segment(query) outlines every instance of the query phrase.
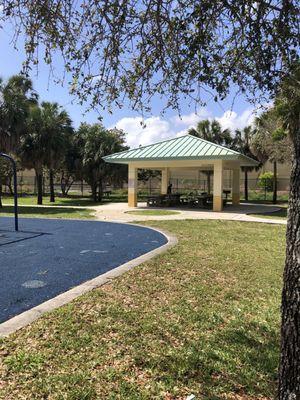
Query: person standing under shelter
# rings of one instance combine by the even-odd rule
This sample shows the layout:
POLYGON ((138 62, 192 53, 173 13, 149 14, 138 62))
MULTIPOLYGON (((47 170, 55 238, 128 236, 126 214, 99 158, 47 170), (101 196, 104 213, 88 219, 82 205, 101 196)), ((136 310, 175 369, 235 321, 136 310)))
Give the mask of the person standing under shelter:
POLYGON ((172 183, 169 183, 168 187, 167 188, 167 193, 169 196, 172 192, 172 183))

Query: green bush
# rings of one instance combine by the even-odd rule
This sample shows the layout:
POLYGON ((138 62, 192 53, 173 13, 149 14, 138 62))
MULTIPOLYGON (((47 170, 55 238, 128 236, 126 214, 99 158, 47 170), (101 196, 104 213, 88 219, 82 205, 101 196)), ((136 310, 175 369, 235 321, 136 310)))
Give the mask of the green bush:
POLYGON ((261 174, 260 174, 258 183, 261 188, 264 189, 269 192, 273 190, 274 175, 272 172, 268 171, 261 174))

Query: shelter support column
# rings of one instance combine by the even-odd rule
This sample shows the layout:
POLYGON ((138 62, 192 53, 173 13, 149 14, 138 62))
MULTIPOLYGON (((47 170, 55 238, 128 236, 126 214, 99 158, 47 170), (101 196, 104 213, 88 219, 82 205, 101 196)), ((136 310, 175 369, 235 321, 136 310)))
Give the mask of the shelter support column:
POLYGON ((133 166, 129 164, 128 167, 128 206, 131 207, 137 207, 137 173, 138 169, 133 166))
POLYGON ((165 168, 162 170, 161 177, 161 194, 167 194, 167 192, 169 181, 170 172, 169 174, 169 168, 165 168))
POLYGON ((240 167, 238 166, 232 170, 232 204, 234 205, 238 205, 240 202, 240 167))
POLYGON ((223 210, 223 165, 222 160, 216 160, 214 164, 214 168, 213 187, 213 211, 219 212, 223 210))

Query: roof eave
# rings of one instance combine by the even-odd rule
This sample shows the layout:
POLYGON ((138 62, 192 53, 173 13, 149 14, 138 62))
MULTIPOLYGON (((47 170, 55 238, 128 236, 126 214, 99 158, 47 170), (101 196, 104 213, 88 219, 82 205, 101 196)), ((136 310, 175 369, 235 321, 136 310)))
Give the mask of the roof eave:
POLYGON ((257 161, 249 157, 244 155, 240 155, 239 157, 241 164, 241 166, 258 167, 260 163, 257 161))
POLYGON ((108 156, 103 157, 104 161, 110 163, 123 164, 127 164, 133 162, 146 162, 169 161, 196 161, 223 160, 234 160, 241 161, 242 166, 257 166, 259 163, 252 159, 248 157, 241 155, 225 155, 219 156, 208 156, 192 157, 194 156, 186 157, 172 157, 142 158, 115 158, 108 156))

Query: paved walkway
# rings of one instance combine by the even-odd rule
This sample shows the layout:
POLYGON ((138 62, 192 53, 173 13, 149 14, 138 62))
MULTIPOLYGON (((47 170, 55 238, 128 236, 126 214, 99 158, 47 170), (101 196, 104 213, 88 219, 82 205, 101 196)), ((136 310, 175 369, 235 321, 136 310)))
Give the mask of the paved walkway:
POLYGON ((278 207, 270 205, 250 204, 246 203, 235 206, 230 205, 226 206, 223 212, 215 212, 206 210, 174 208, 153 208, 153 210, 167 210, 179 212, 177 214, 161 216, 150 215, 137 215, 128 213, 128 211, 139 210, 149 210, 145 203, 139 203, 137 208, 129 208, 126 203, 108 203, 110 204, 101 205, 92 207, 96 210, 96 217, 98 220, 109 221, 116 221, 129 222, 136 221, 159 220, 174 220, 195 219, 199 220, 203 219, 222 220, 232 220, 252 222, 260 222, 272 224, 279 224, 286 225, 286 220, 282 219, 272 219, 247 215, 250 214, 271 213, 279 210, 278 207))
MULTIPOLYGON (((207 210, 199 209, 167 208, 151 208, 152 210, 175 211, 179 214, 165 215, 166 216, 160 215, 137 215, 128 213, 128 211, 139 210, 150 210, 146 203, 142 202, 138 203, 138 207, 134 208, 128 207, 127 203, 123 202, 117 203, 109 203, 100 205, 82 206, 54 205, 34 205, 34 207, 46 207, 70 208, 79 209, 86 208, 94 211, 96 219, 102 221, 125 222, 156 220, 179 220, 192 219, 201 220, 205 219, 220 220, 234 220, 250 222, 257 222, 273 224, 279 224, 286 225, 287 221, 284 219, 268 218, 258 217, 248 214, 256 214, 271 213, 280 210, 280 208, 273 205, 266 205, 249 203, 245 203, 235 206, 228 204, 222 212, 215 212, 207 210)), ((20 205, 23 207, 33 207, 32 205, 20 205)))

